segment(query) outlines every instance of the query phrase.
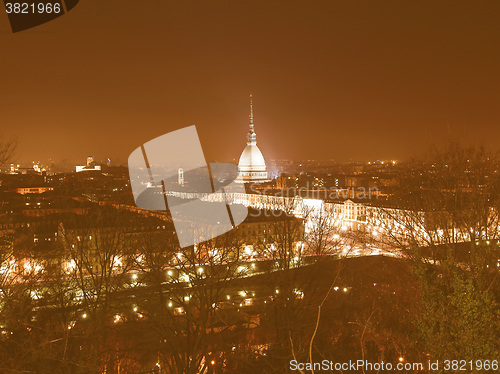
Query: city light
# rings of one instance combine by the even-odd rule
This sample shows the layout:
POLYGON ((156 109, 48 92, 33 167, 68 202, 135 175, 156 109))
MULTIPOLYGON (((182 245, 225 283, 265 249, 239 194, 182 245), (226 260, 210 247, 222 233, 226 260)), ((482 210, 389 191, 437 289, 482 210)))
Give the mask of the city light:
POLYGON ((238 266, 237 271, 239 273, 243 273, 247 271, 247 267, 242 265, 240 266, 238 266))
POLYGON ((141 4, 133 8, 103 1, 99 7, 76 0, 64 0, 60 14, 49 4, 50 13, 36 14, 36 4, 7 3, 5 21, 11 28, 2 32, 2 114, 4 134, 0 134, 0 369, 10 373, 144 373, 321 372, 450 372, 463 363, 463 372, 497 371, 500 250, 500 131, 498 50, 500 2, 452 7, 438 3, 399 4, 315 3, 297 2, 284 6, 263 2, 220 4, 141 4), (35 28, 22 38, 18 23, 35 28), (50 20, 65 15, 64 22, 50 20))

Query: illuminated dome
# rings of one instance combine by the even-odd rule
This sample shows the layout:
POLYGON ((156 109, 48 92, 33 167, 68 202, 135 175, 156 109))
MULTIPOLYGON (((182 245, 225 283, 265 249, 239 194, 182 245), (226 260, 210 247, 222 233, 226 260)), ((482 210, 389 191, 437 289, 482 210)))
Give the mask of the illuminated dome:
POLYGON ((254 130, 253 115, 252 95, 250 95, 250 107, 251 111, 250 118, 250 127, 247 139, 247 144, 240 157, 238 167, 240 181, 247 182, 260 182, 268 180, 267 170, 264 158, 260 150, 257 145, 256 134, 254 130))

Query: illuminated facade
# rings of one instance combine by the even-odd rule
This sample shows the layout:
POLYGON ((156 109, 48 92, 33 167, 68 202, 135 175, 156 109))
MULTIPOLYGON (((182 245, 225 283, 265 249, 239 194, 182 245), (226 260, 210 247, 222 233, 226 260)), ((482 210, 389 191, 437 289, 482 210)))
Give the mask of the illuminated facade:
POLYGON ((239 178, 239 182, 261 182, 268 181, 267 167, 263 156, 257 145, 256 134, 254 130, 253 112, 252 95, 250 95, 250 119, 249 132, 247 136, 247 144, 240 157, 238 166, 239 178))
POLYGON ((87 163, 86 166, 79 166, 81 165, 76 166, 76 172, 91 171, 99 171, 101 170, 101 166, 96 164, 93 157, 89 156, 87 159, 87 163))
POLYGON ((23 188, 17 188, 16 192, 23 195, 30 194, 41 194, 49 191, 53 191, 54 190, 53 187, 27 187, 23 188))

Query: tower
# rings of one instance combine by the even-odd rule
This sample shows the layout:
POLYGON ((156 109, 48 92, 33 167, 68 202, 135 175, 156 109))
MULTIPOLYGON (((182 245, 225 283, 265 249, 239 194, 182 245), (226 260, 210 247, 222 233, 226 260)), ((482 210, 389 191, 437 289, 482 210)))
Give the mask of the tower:
POLYGON ((257 139, 254 126, 253 101, 253 97, 250 93, 250 116, 249 131, 247 137, 247 144, 240 157, 238 167, 240 181, 245 182, 262 182, 268 180, 267 169, 263 155, 257 145, 257 139))
POLYGON ((178 168, 178 184, 182 186, 184 185, 184 174, 182 166, 181 168, 178 168))

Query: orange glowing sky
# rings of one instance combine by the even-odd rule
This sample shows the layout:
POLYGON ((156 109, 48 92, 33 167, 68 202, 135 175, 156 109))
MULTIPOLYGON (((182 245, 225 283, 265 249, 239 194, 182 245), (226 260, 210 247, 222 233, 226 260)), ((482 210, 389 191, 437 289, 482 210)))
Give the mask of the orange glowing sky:
POLYGON ((83 0, 73 11, 56 20, 28 31, 12 34, 5 15, 0 17, 1 133, 15 135, 19 138, 18 161, 65 159, 83 162, 87 155, 125 162, 130 152, 142 143, 170 131, 193 124, 197 125, 207 159, 229 161, 238 157, 244 147, 248 123, 248 93, 253 92, 256 129, 259 145, 266 158, 360 160, 405 158, 434 141, 442 141, 450 136, 497 147, 500 134, 500 29, 498 25, 500 2, 496 1, 313 1, 247 1, 83 0))

